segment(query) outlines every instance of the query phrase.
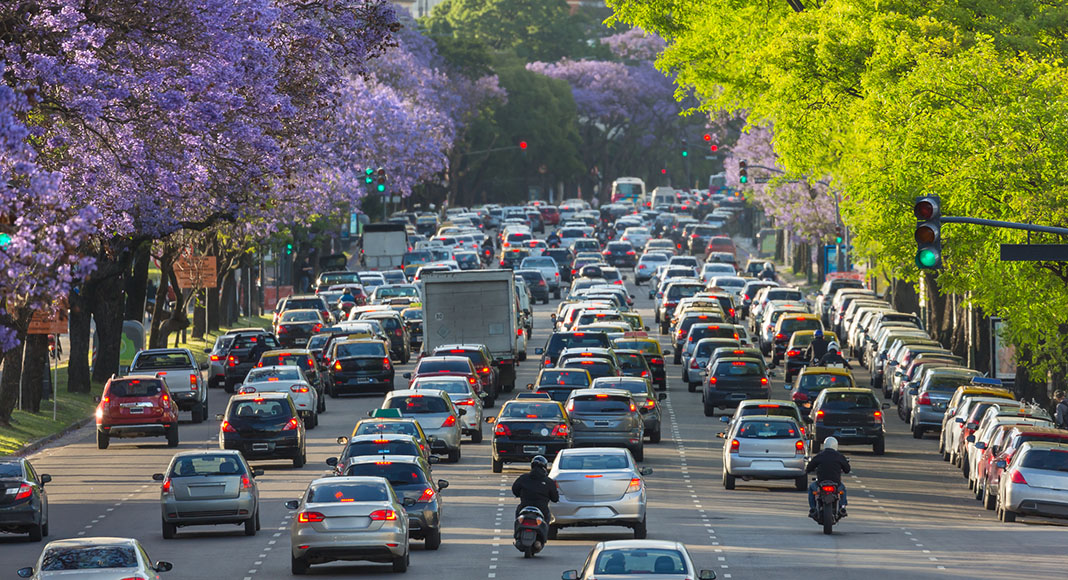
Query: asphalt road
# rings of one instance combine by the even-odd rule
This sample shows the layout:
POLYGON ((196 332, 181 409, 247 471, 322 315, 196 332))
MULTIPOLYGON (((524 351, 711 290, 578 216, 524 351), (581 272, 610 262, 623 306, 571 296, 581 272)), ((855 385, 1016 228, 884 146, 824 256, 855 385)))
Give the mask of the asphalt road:
MULTIPOLYGON (((647 479, 649 500, 649 538, 677 540, 687 544, 700 567, 715 569, 720 578, 744 579, 822 577, 841 579, 911 578, 1063 578, 1066 531, 1058 522, 1042 520, 1003 525, 971 498, 959 473, 936 454, 937 439, 914 440, 893 413, 888 413, 887 455, 875 457, 869 447, 841 448, 852 460, 854 474, 847 482, 850 492, 849 514, 828 537, 807 516, 806 496, 784 483, 740 482, 736 491, 725 491, 721 485, 720 420, 703 417, 698 393, 687 393, 676 365, 670 365, 663 442, 646 446, 646 464, 655 470, 647 479)), ((182 528, 176 540, 162 540, 157 486, 151 473, 163 471, 174 451, 158 440, 117 440, 104 452, 95 448, 92 427, 75 433, 31 457, 39 472, 50 473, 51 539, 82 536, 134 536, 144 543, 153 559, 172 561, 175 569, 163 576, 173 580, 215 578, 254 580, 289 577, 288 513, 282 502, 297 498, 310 480, 326 471, 324 460, 339 451, 334 438, 350 433, 353 423, 379 404, 379 396, 331 399, 317 429, 309 432, 308 466, 298 470, 282 462, 266 462, 266 474, 260 478, 263 529, 256 537, 245 537, 237 526, 182 528)), ((557 578, 563 570, 580 567, 595 541, 632 537, 626 528, 565 529, 535 560, 525 560, 511 544, 511 517, 515 503, 508 488, 521 471, 517 467, 496 475, 491 472, 487 429, 486 443, 464 445, 461 463, 435 465, 435 477, 449 479, 450 487, 444 493, 443 544, 437 552, 424 552, 421 541, 414 541, 409 577, 443 580, 557 578)), ((0 535, 1 577, 14 577, 14 568, 33 565, 43 544, 27 544, 21 537, 0 535)), ((311 576, 329 578, 394 578, 387 565, 337 563, 312 568, 311 576)), ((182 423, 180 449, 216 448, 217 422, 182 423)), ((538 369, 532 347, 545 343, 552 305, 538 306, 530 359, 519 367, 519 386, 532 381, 538 369)), ((652 322, 651 304, 644 291, 635 293, 642 317, 652 322)), ((227 397, 220 389, 210 393, 211 415, 223 409, 227 397)))

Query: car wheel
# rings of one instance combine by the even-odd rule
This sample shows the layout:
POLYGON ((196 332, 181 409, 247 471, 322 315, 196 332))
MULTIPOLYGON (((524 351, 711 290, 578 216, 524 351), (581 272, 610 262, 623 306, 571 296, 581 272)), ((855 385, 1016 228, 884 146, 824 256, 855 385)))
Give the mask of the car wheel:
POLYGON ((503 469, 503 462, 498 459, 492 459, 492 473, 501 473, 503 469))
POLYGON ((109 434, 103 432, 98 430, 96 434, 96 437, 98 448, 99 449, 103 450, 108 448, 110 440, 109 434))
POLYGON ((707 402, 705 402, 703 406, 704 412, 705 417, 713 417, 715 413, 715 407, 707 402))
POLYGON ((974 484, 975 498, 978 502, 983 500, 983 494, 985 486, 982 485, 982 481, 977 479, 974 484))
POLYGON ((304 451, 302 450, 299 456, 294 458, 292 461, 294 468, 301 468, 305 465, 306 461, 306 456, 304 451))
POLYGON ((925 431, 923 427, 919 426, 913 426, 912 430, 912 434, 914 439, 922 439, 925 431))
POLYGON ((560 527, 552 524, 550 524, 549 527, 547 539, 550 540, 557 540, 560 527))
POLYGON ((553 294, 553 298, 558 300, 559 299, 561 298, 561 292, 558 288, 557 290, 555 290, 553 294))
POLYGON ((673 355, 673 358, 674 364, 678 365, 681 364, 681 353, 677 348, 676 351, 673 355))
POLYGON ((1003 507, 1000 511, 999 518, 1002 522, 1011 523, 1016 521, 1016 512, 1009 510, 1003 507))
POLYGON ((475 444, 480 444, 483 440, 483 435, 481 426, 480 425, 477 431, 471 435, 471 442, 475 444))
POLYGON ((495 405, 495 397, 485 397, 487 398, 483 399, 483 404, 484 408, 493 408, 495 405))
POLYGON ((258 516, 254 516, 244 521, 244 535, 249 536, 255 536, 257 528, 256 521, 258 516))
POLYGON ((309 415, 306 427, 308 429, 315 429, 318 425, 318 413, 313 412, 309 415))
POLYGON ((655 444, 661 443, 661 429, 659 428, 654 431, 650 432, 649 437, 649 442, 655 444))
POLYGON ((459 463, 461 456, 461 451, 459 447, 454 450, 450 450, 447 456, 449 463, 459 463))
POLYGON ((440 527, 436 529, 432 529, 427 532, 424 539, 424 548, 427 550, 437 550, 441 544, 441 532, 440 527))
POLYGON ((647 523, 644 519, 640 522, 636 523, 633 527, 633 534, 635 539, 646 539, 648 531, 647 528, 647 523))
POLYGON ((640 445, 636 448, 631 450, 634 457, 635 461, 639 461, 639 462, 644 460, 644 445, 640 445))
POLYGON ((877 439, 873 445, 873 451, 875 455, 883 455, 885 452, 885 439, 880 437, 881 438, 877 439))
POLYGON ((796 491, 807 491, 807 476, 803 475, 796 478, 794 483, 796 491))
POLYGON ((736 480, 735 476, 731 475, 725 471, 724 471, 722 480, 724 488, 727 490, 734 490, 735 488, 736 480))
POLYGON ((258 507, 257 508, 255 519, 255 523, 256 529, 258 532, 261 528, 260 517, 258 507))
POLYGON ((195 425, 203 422, 205 417, 204 412, 202 405, 199 404, 194 406, 192 410, 192 421, 195 425))
POLYGON ((172 539, 176 536, 177 528, 176 524, 164 521, 162 523, 162 535, 164 539, 172 539))
POLYGON ((294 575, 302 575, 306 574, 309 568, 308 562, 302 558, 291 556, 291 573, 294 575))
POLYGON ((699 385, 692 383, 687 383, 687 388, 688 392, 696 392, 697 390, 697 386, 699 385))
POLYGON ((392 568, 393 572, 398 573, 403 573, 407 571, 408 566, 409 562, 409 557, 407 553, 405 555, 394 559, 392 563, 392 568))
POLYGON ((172 448, 179 446, 179 439, 178 426, 174 425, 168 429, 166 437, 167 437, 167 446, 172 448))
POLYGON ((43 537, 47 537, 49 534, 49 524, 46 519, 46 521, 42 524, 41 528, 43 537))
POLYGON ((37 524, 31 525, 28 531, 28 540, 31 542, 40 542, 44 536, 43 526, 39 523, 37 524))
POLYGON ((401 360, 402 364, 407 364, 410 360, 410 352, 409 350, 405 350, 402 355, 401 360))
POLYGON ((235 391, 235 384, 227 379, 224 383, 224 391, 228 394, 233 394, 235 391))
POLYGON ((983 504, 986 510, 994 510, 996 507, 996 497, 990 493, 989 485, 984 486, 983 504))
POLYGON ((322 413, 326 412, 326 403, 325 398, 321 394, 318 399, 317 406, 317 413, 322 413))

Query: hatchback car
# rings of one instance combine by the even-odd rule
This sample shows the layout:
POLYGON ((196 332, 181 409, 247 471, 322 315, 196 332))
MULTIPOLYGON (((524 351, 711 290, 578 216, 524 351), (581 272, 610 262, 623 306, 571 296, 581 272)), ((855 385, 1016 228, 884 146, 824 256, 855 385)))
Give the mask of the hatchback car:
POLYGON ((150 437, 166 437, 168 447, 177 447, 179 442, 178 423, 179 408, 172 398, 165 382, 153 375, 130 375, 121 378, 113 377, 106 384, 96 410, 96 441, 99 449, 107 449, 112 438, 150 437))
POLYGON ((225 413, 217 416, 220 421, 219 448, 239 450, 247 460, 290 459, 296 468, 303 467, 306 461, 306 439, 304 423, 300 419, 297 409, 288 393, 267 393, 241 394, 231 397, 225 413))
POLYGON ((565 406, 572 423, 573 441, 575 446, 617 446, 629 449, 637 461, 644 460, 644 421, 630 392, 619 389, 592 389, 573 390, 565 406))
POLYGON ((329 371, 326 390, 328 395, 335 398, 345 392, 362 392, 374 391, 385 393, 393 390, 394 375, 395 371, 389 355, 387 343, 377 340, 346 340, 334 344, 329 355, 329 371))
POLYGON ((417 419, 430 442, 432 452, 447 455, 450 462, 458 462, 461 457, 461 447, 462 417, 468 411, 455 407, 447 394, 441 391, 425 390, 418 391, 408 389, 394 391, 386 395, 380 409, 396 409, 404 416, 417 419))
POLYGON ((828 388, 820 392, 812 406, 810 417, 813 423, 813 451, 818 451, 822 441, 827 437, 834 436, 842 445, 872 445, 874 454, 881 455, 885 452, 885 435, 882 410, 889 407, 889 403, 881 406, 870 389, 862 388, 828 388))
POLYGON ((49 534, 48 500, 45 485, 52 480, 49 474, 38 474, 26 458, 10 457, 0 459, 0 530, 9 533, 26 533, 30 541, 37 542, 49 534))
POLYGON ((341 437, 337 439, 338 444, 344 446, 339 457, 331 457, 326 460, 326 464, 333 468, 335 475, 343 475, 350 459, 367 456, 382 459, 398 456, 419 456, 428 464, 435 464, 440 459, 434 455, 429 455, 429 449, 419 443, 415 436, 393 433, 370 433, 348 437, 341 437))
POLYGON ((292 309, 281 313, 278 317, 274 329, 279 345, 283 347, 301 347, 306 345, 309 338, 320 331, 323 327, 325 322, 322 312, 316 309, 292 309))
POLYGON ((559 501, 552 506, 549 539, 554 539, 561 528, 572 526, 620 526, 632 528, 635 538, 642 539, 647 536, 646 491, 643 476, 650 474, 652 468, 639 468, 631 454, 626 449, 612 448, 585 448, 581 449, 565 449, 558 454, 551 467, 549 477, 555 480, 559 493, 559 501))
POLYGON ((290 527, 291 551, 291 572, 296 575, 306 574, 311 565, 341 560, 391 563, 394 572, 406 572, 409 562, 409 542, 408 519, 405 515, 405 507, 414 505, 414 500, 400 498, 384 477, 329 477, 313 480, 300 500, 287 501, 285 507, 296 512, 290 527))
POLYGON ((614 347, 620 349, 631 349, 640 351, 645 358, 650 370, 653 384, 660 390, 666 390, 666 374, 664 357, 671 354, 671 350, 662 351, 659 341, 648 337, 647 333, 641 332, 630 335, 625 334, 624 337, 613 341, 614 347))
POLYGON ((767 370, 762 360, 751 358, 721 358, 709 367, 707 376, 703 382, 702 395, 702 402, 705 416, 709 417, 714 416, 715 408, 734 408, 741 401, 749 399, 766 399, 770 397, 770 384, 767 370))
POLYGON ((599 578, 620 576, 636 580, 645 578, 668 579, 693 579, 695 572, 697 580, 716 580, 716 573, 712 570, 698 570, 685 546, 679 542, 659 540, 617 540, 597 543, 589 553, 581 570, 566 570, 560 577, 564 580, 592 580, 599 578))
POLYGON ((726 490, 734 489, 737 479, 757 480, 792 479, 796 490, 801 491, 807 489, 806 458, 808 445, 800 423, 790 417, 778 415, 770 416, 750 415, 740 417, 732 422, 727 432, 717 434, 724 439, 723 452, 723 485, 726 490))
POLYGON ((439 493, 450 485, 447 480, 441 479, 434 481, 431 476, 429 463, 417 455, 411 456, 392 456, 386 457, 363 456, 350 459, 343 472, 343 476, 372 476, 385 478, 399 497, 404 501, 409 525, 409 537, 424 540, 426 550, 437 550, 441 543, 441 515, 442 507, 439 493))
POLYGON ((1004 476, 1000 478, 996 509, 999 519, 1004 522, 1014 522, 1018 514, 1062 518, 1068 517, 1068 445, 1048 442, 1029 442, 1023 444, 1014 455, 1010 464, 1000 459, 997 466, 1004 470, 1004 476))
POLYGON ((651 383, 647 379, 636 377, 603 377, 594 380, 590 388, 599 389, 620 389, 629 391, 638 407, 644 422, 645 433, 651 443, 659 443, 661 439, 662 421, 662 410, 659 403, 667 398, 666 393, 654 394, 651 383))
POLYGON ((260 528, 259 495, 255 477, 264 473, 261 469, 253 470, 238 450, 198 450, 178 453, 172 459, 165 473, 153 474, 153 480, 161 482, 160 499, 163 539, 175 538, 178 527, 197 525, 234 524, 243 526, 245 536, 253 536, 260 528))
POLYGON ((493 357, 488 348, 482 344, 444 344, 434 349, 432 356, 461 356, 466 357, 472 362, 481 384, 481 388, 476 390, 476 392, 484 393, 483 403, 488 408, 492 408, 501 391, 499 370, 494 364, 493 357))
POLYGON ((65 539, 49 542, 43 549, 35 567, 27 567, 17 570, 18 577, 40 580, 62 577, 75 577, 82 579, 142 578, 148 580, 159 580, 159 573, 172 570, 171 562, 150 560, 144 547, 135 539, 111 537, 83 537, 75 539, 65 539))
MULTIPOLYGON (((352 431, 351 437, 372 434, 398 434, 411 436, 419 445, 423 455, 427 457, 429 463, 431 454, 429 440, 418 421, 410 417, 402 417, 397 410, 380 410, 374 412, 372 418, 362 419, 356 423, 352 431), (390 413, 394 416, 385 416, 390 413)), ((344 444, 346 438, 338 437, 338 444, 344 444)))
POLYGON ((847 369, 826 367, 809 367, 801 368, 792 385, 785 386, 792 401, 798 404, 806 418, 810 418, 810 412, 813 402, 822 390, 833 387, 854 387, 855 383, 852 375, 847 369))
POLYGON ((471 437, 471 442, 477 444, 482 442, 483 438, 482 428, 483 422, 483 401, 485 397, 476 392, 465 377, 455 376, 430 376, 416 378, 411 385, 411 390, 437 390, 446 393, 456 407, 464 409, 466 413, 461 418, 462 426, 462 433, 471 437))
POLYGON ((513 462, 527 464, 534 457, 540 455, 552 460, 561 450, 572 447, 572 435, 570 418, 560 402, 545 398, 531 399, 523 399, 511 400, 504 404, 496 417, 486 418, 494 427, 491 449, 492 472, 500 474, 505 464, 513 462))

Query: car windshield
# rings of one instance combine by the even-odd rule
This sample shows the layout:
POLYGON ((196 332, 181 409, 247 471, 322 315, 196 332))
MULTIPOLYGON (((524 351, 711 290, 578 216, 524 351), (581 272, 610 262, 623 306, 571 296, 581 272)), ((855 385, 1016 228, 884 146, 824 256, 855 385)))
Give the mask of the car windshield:
POLYGON ((425 359, 417 365, 415 374, 442 372, 469 373, 471 369, 469 361, 465 360, 461 361, 455 360, 429 360, 425 359))
POLYGON ((143 352, 137 358, 136 363, 131 370, 148 369, 181 368, 189 368, 191 364, 188 357, 184 352, 170 353, 147 353, 143 352))
POLYGON ((337 345, 335 352, 338 359, 342 358, 362 356, 367 356, 386 357, 385 346, 376 342, 353 342, 351 343, 342 343, 337 345))
POLYGON ((371 463, 359 463, 348 467, 345 474, 351 476, 374 476, 386 478, 391 485, 427 484, 427 480, 422 470, 417 466, 412 464, 387 461, 379 461, 371 463))
POLYGON ((120 398, 125 397, 150 397, 159 395, 162 390, 162 381, 151 379, 131 379, 111 382, 108 388, 107 396, 120 398))
POLYGON ((377 483, 370 482, 366 483, 349 483, 323 484, 312 487, 308 493, 307 503, 367 502, 380 502, 389 500, 389 493, 384 485, 377 483))
POLYGON ((1031 449, 1021 461, 1021 467, 1035 469, 1063 472, 1068 472, 1068 450, 1055 449, 1049 450, 1031 449))
POLYGON ((756 362, 744 361, 725 361, 717 364, 714 370, 713 375, 717 377, 754 377, 763 376, 763 371, 760 364, 756 362))
POLYGON ((627 459, 624 455, 619 453, 605 454, 569 454, 562 456, 556 467, 561 470, 579 470, 598 471, 614 469, 626 469, 629 467, 627 459))
POLYGON ((135 568, 139 564, 133 546, 77 546, 75 547, 56 547, 47 549, 42 558, 41 571, 55 571, 118 568, 135 568))
POLYGON ((405 421, 394 421, 392 422, 361 422, 357 427, 355 431, 355 435, 359 435, 379 433, 386 434, 397 434, 410 435, 417 438, 419 434, 417 427, 413 423, 405 421))
POLYGON ((629 397, 606 395, 594 395, 592 396, 584 396, 573 398, 571 404, 572 411, 578 413, 625 413, 630 411, 633 403, 629 397))
POLYGON ((282 322, 320 322, 320 316, 317 310, 290 310, 283 313, 279 320, 282 322))
POLYGON ((408 455, 415 456, 420 455, 419 447, 413 440, 395 439, 378 439, 374 440, 365 440, 349 443, 342 453, 341 460, 345 460, 353 457, 371 455, 408 455))
POLYGON ((594 568, 596 574, 607 575, 668 575, 673 574, 682 575, 690 572, 685 560, 680 552, 675 550, 662 549, 631 548, 604 550, 598 555, 594 568))
POLYGON ((227 475, 242 475, 246 473, 241 461, 233 455, 212 454, 197 456, 184 456, 176 459, 170 473, 170 477, 216 476, 227 475))
POLYGON ((249 383, 258 382, 295 381, 302 380, 300 373, 297 369, 278 367, 264 367, 266 368, 253 369, 247 376, 245 382, 249 383))
POLYGON ((795 439, 799 437, 799 432, 797 427, 794 423, 787 421, 746 421, 740 428, 737 434, 738 438, 759 439, 795 439))
POLYGON ((844 411, 862 409, 878 409, 878 404, 875 398, 869 393, 844 393, 828 392, 821 406, 821 410, 844 411))
POLYGON ((405 414, 438 413, 445 413, 449 412, 448 406, 444 400, 437 396, 409 395, 407 396, 399 396, 390 398, 383 408, 392 409, 399 409, 405 414))
POLYGON ((454 394, 469 394, 469 388, 468 383, 463 377, 456 377, 458 378, 443 380, 444 379, 426 380, 417 379, 413 384, 411 388, 417 390, 421 389, 425 390, 429 389, 440 390, 447 393, 454 394))
POLYGON ((506 418, 528 418, 549 419, 562 418, 562 414, 559 405, 554 402, 509 402, 504 409, 502 416, 506 418))

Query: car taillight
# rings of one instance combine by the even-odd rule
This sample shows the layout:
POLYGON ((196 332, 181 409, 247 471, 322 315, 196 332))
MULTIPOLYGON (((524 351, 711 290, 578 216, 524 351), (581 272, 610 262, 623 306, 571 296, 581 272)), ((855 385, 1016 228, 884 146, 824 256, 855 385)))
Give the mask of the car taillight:
POLYGON ((292 430, 298 429, 299 425, 299 422, 297 418, 291 418, 282 429, 283 431, 292 430))
POLYGON ((570 433, 569 427, 565 424, 561 423, 554 427, 551 433, 551 436, 556 437, 567 437, 570 433))
POLYGON ((481 368, 478 372, 481 374, 488 374, 491 372, 491 368, 487 366, 481 368))
POLYGON ((626 252, 626 255, 636 255, 636 252, 632 250, 626 252))
POLYGON ((322 513, 316 512, 300 512, 297 517, 298 523, 305 523, 320 522, 324 521, 325 517, 322 513))
POLYGON ((731 443, 730 444, 730 453, 734 453, 738 452, 740 447, 740 443, 738 439, 732 439, 731 443))
POLYGON ((656 404, 656 400, 652 398, 647 398, 644 406, 648 409, 652 409, 655 408, 656 404))
POLYGON ((796 452, 800 454, 804 452, 804 442, 801 440, 797 440, 795 443, 795 448, 796 452))
POLYGON ((761 380, 761 384, 763 385, 767 385, 769 381, 768 380, 766 377, 762 377, 761 380))
POLYGON ((1028 484, 1025 478, 1021 472, 1017 470, 1013 470, 1010 477, 1010 482, 1018 484, 1028 484))
POLYGON ((296 393, 305 393, 309 392, 308 387, 301 385, 292 385, 290 391, 296 393))
POLYGON ((774 336, 775 340, 785 340, 786 336, 784 335, 786 334, 778 333, 774 336))
POLYGON ((221 429, 223 432, 236 433, 236 429, 227 421, 223 421, 221 424, 221 429))
POLYGON ((394 330, 394 334, 397 336, 402 336, 403 332, 403 330, 399 328, 394 330))
POLYGON ((926 406, 930 406, 932 403, 928 393, 925 392, 919 396, 917 400, 917 404, 926 406))
POLYGON ((313 333, 317 333, 321 331, 323 325, 321 323, 317 323, 313 328, 313 333))
POLYGON ((26 483, 22 483, 17 492, 15 499, 16 501, 26 499, 32 495, 32 487, 26 483))
POLYGON ((883 422, 882 421, 882 415, 881 411, 877 410, 876 409, 873 413, 873 421, 877 423, 883 422))
POLYGON ((389 357, 388 356, 383 358, 383 364, 384 368, 388 369, 391 368, 391 361, 389 357))
POLYGON ((822 421, 826 413, 822 410, 818 410, 816 414, 815 419, 817 421, 822 421))
POLYGON ((717 377, 713 377, 715 376, 709 378, 709 385, 716 385, 718 381, 717 377))
POLYGON ((335 371, 340 371, 342 370, 342 366, 340 362, 341 361, 335 361, 335 365, 334 363, 333 368, 335 371))
POLYGON ((172 483, 170 479, 166 478, 163 482, 161 486, 161 492, 164 494, 169 494, 173 493, 172 488, 172 483))
POLYGON ((695 356, 691 359, 690 368, 692 369, 696 369, 700 368, 699 365, 698 361, 695 356))
POLYGON ((210 357, 211 361, 219 361, 220 359, 219 355, 213 354, 210 357))
POLYGON ((250 478, 246 475, 242 475, 241 483, 242 489, 247 490, 251 490, 252 486, 250 478))
POLYGON ((664 363, 664 359, 659 357, 655 357, 650 359, 650 364, 659 365, 663 365, 664 363))
POLYGON ((394 510, 390 509, 386 509, 382 510, 377 510, 369 514, 369 518, 373 521, 392 521, 397 520, 397 514, 394 510))
POLYGON ((418 499, 417 502, 428 502, 434 499, 435 491, 431 488, 426 488, 418 499))
POLYGON ((800 355, 801 354, 799 350, 795 349, 791 349, 786 352, 786 356, 789 357, 795 357, 800 355))
POLYGON ((641 478, 632 478, 628 487, 626 493, 636 492, 641 490, 643 483, 641 478))
POLYGON ((227 357, 228 366, 232 367, 236 366, 237 362, 237 360, 235 356, 231 355, 227 357))
POLYGON ((467 378, 469 382, 469 384, 474 385, 478 384, 477 383, 477 379, 473 376, 468 376, 467 378))
POLYGON ((453 427, 456 423, 456 419, 454 415, 449 415, 442 423, 441 427, 453 427))
POLYGON ((494 436, 511 436, 511 432, 509 427, 505 424, 497 424, 494 430, 494 436))
POLYGON ((469 399, 464 399, 456 402, 455 404, 457 405, 466 406, 473 406, 475 402, 473 398, 467 398, 469 399))

